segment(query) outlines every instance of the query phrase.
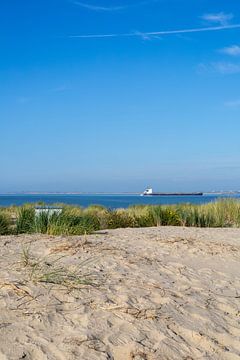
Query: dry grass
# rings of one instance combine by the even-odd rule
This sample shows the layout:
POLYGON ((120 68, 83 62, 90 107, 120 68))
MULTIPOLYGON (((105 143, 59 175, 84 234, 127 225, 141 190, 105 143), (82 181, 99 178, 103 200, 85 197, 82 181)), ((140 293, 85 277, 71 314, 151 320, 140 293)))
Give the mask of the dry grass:
MULTIPOLYGON (((77 266, 72 266, 69 268, 61 264, 61 260, 66 256, 64 255, 57 257, 52 254, 41 258, 37 258, 32 255, 31 250, 31 244, 26 245, 28 246, 23 247, 21 254, 21 259, 20 264, 25 270, 26 277, 25 282, 42 283, 60 285, 65 287, 69 290, 74 289, 79 289, 83 286, 93 286, 95 287, 100 285, 96 275, 88 271, 86 267, 87 263, 84 261, 79 262, 77 266)), ((88 260, 88 263, 92 262, 88 260)))

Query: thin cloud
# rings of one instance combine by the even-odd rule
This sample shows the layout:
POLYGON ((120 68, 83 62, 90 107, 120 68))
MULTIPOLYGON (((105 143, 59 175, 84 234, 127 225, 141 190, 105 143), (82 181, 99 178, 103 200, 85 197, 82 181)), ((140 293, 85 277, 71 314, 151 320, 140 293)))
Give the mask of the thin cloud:
POLYGON ((240 64, 231 63, 227 62, 214 62, 216 63, 212 63, 213 69, 217 72, 224 75, 227 74, 225 75, 231 74, 235 74, 240 73, 240 64))
POLYGON ((239 74, 240 72, 240 64, 236 63, 228 62, 213 62, 208 64, 200 63, 197 68, 197 72, 200 74, 209 73, 218 73, 222 75, 226 75, 239 74))
POLYGON ((236 45, 231 45, 233 46, 226 47, 222 49, 219 50, 219 52, 220 52, 227 55, 234 56, 240 56, 240 46, 236 45))
POLYGON ((236 29, 240 28, 240 24, 236 24, 232 25, 227 25, 221 26, 223 25, 213 27, 195 28, 189 29, 171 30, 167 31, 147 32, 142 33, 137 32, 127 33, 120 33, 104 34, 100 34, 78 35, 71 35, 67 37, 69 38, 91 39, 106 38, 110 38, 131 37, 145 37, 147 38, 157 36, 161 36, 174 35, 191 33, 195 33, 210 32, 224 30, 236 29))
POLYGON ((239 99, 237 100, 236 100, 225 102, 225 104, 223 104, 227 107, 234 108, 240 107, 240 99, 239 99))
POLYGON ((213 23, 217 23, 223 26, 226 25, 228 25, 230 21, 234 18, 234 15, 230 13, 231 14, 227 14, 223 12, 219 12, 221 13, 211 14, 205 14, 202 16, 201 17, 202 20, 213 23))
POLYGON ((96 11, 101 11, 105 12, 112 11, 117 11, 125 9, 127 7, 121 6, 116 6, 106 7, 97 5, 89 4, 77 1, 74 1, 73 4, 77 5, 86 9, 96 11))
POLYGON ((72 1, 72 3, 83 8, 94 11, 107 12, 111 12, 124 10, 129 8, 143 6, 148 4, 151 3, 157 2, 159 0, 145 0, 147 1, 138 2, 137 4, 133 4, 114 6, 104 6, 92 4, 80 1, 72 1))
POLYGON ((148 40, 152 40, 152 37, 148 35, 144 34, 146 33, 138 32, 139 31, 135 32, 136 36, 139 36, 142 40, 147 41, 148 40))

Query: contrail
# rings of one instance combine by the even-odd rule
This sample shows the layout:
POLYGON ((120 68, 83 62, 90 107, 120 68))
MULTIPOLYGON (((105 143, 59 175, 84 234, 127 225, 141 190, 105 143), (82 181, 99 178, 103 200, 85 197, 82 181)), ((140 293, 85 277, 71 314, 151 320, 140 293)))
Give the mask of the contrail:
POLYGON ((212 27, 196 28, 189 29, 171 30, 166 31, 148 32, 138 33, 140 32, 124 33, 100 34, 78 35, 71 35, 67 37, 70 38, 78 38, 82 39, 93 38, 107 38, 128 37, 133 37, 144 36, 148 37, 155 36, 164 36, 177 34, 194 33, 207 32, 225 30, 232 29, 236 29, 240 28, 240 24, 236 24, 232 25, 224 25, 212 27))

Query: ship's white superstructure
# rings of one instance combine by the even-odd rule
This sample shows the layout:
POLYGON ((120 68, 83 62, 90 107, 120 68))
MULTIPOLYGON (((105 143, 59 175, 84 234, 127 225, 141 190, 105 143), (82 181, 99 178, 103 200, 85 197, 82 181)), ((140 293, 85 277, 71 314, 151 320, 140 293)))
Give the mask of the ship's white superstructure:
POLYGON ((142 195, 152 195, 153 193, 153 189, 151 188, 147 188, 143 193, 142 195))

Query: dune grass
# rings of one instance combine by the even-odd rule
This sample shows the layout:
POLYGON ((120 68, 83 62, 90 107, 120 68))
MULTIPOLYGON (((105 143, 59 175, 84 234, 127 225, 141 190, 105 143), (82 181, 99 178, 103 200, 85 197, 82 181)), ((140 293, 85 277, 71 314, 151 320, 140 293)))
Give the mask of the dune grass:
POLYGON ((29 244, 22 248, 21 259, 20 263, 26 271, 26 276, 25 281, 30 281, 34 283, 43 283, 47 284, 60 285, 65 287, 69 290, 77 289, 84 285, 97 286, 99 285, 98 281, 92 273, 87 270, 86 266, 89 261, 83 261, 79 263, 71 269, 64 266, 60 264, 60 260, 64 257, 62 256, 58 258, 50 255, 40 258, 34 257, 31 251, 31 244, 29 244))
POLYGON ((132 206, 126 209, 111 210, 99 205, 93 205, 86 208, 61 204, 62 210, 61 214, 55 213, 51 214, 47 212, 36 215, 34 205, 25 205, 21 207, 13 207, 0 210, 0 235, 15 233, 19 234, 24 233, 39 233, 53 235, 79 235, 92 233, 97 230, 106 229, 127 228, 161 226, 213 227, 240 227, 240 201, 233 199, 224 199, 216 202, 200 205, 187 204, 147 206, 143 205, 132 206), (16 219, 14 227, 11 223, 12 217, 16 219))
POLYGON ((8 235, 11 231, 11 226, 10 228, 11 222, 10 217, 5 213, 4 212, 0 212, 0 235, 8 235))
POLYGON ((25 233, 39 233, 53 235, 79 235, 91 233, 95 231, 100 229, 100 224, 98 218, 93 214, 86 214, 79 208, 71 207, 67 206, 63 208, 63 210, 61 214, 44 212, 39 214, 35 214, 34 207, 26 207, 22 206, 18 211, 16 225, 16 231, 18 234, 25 233))

